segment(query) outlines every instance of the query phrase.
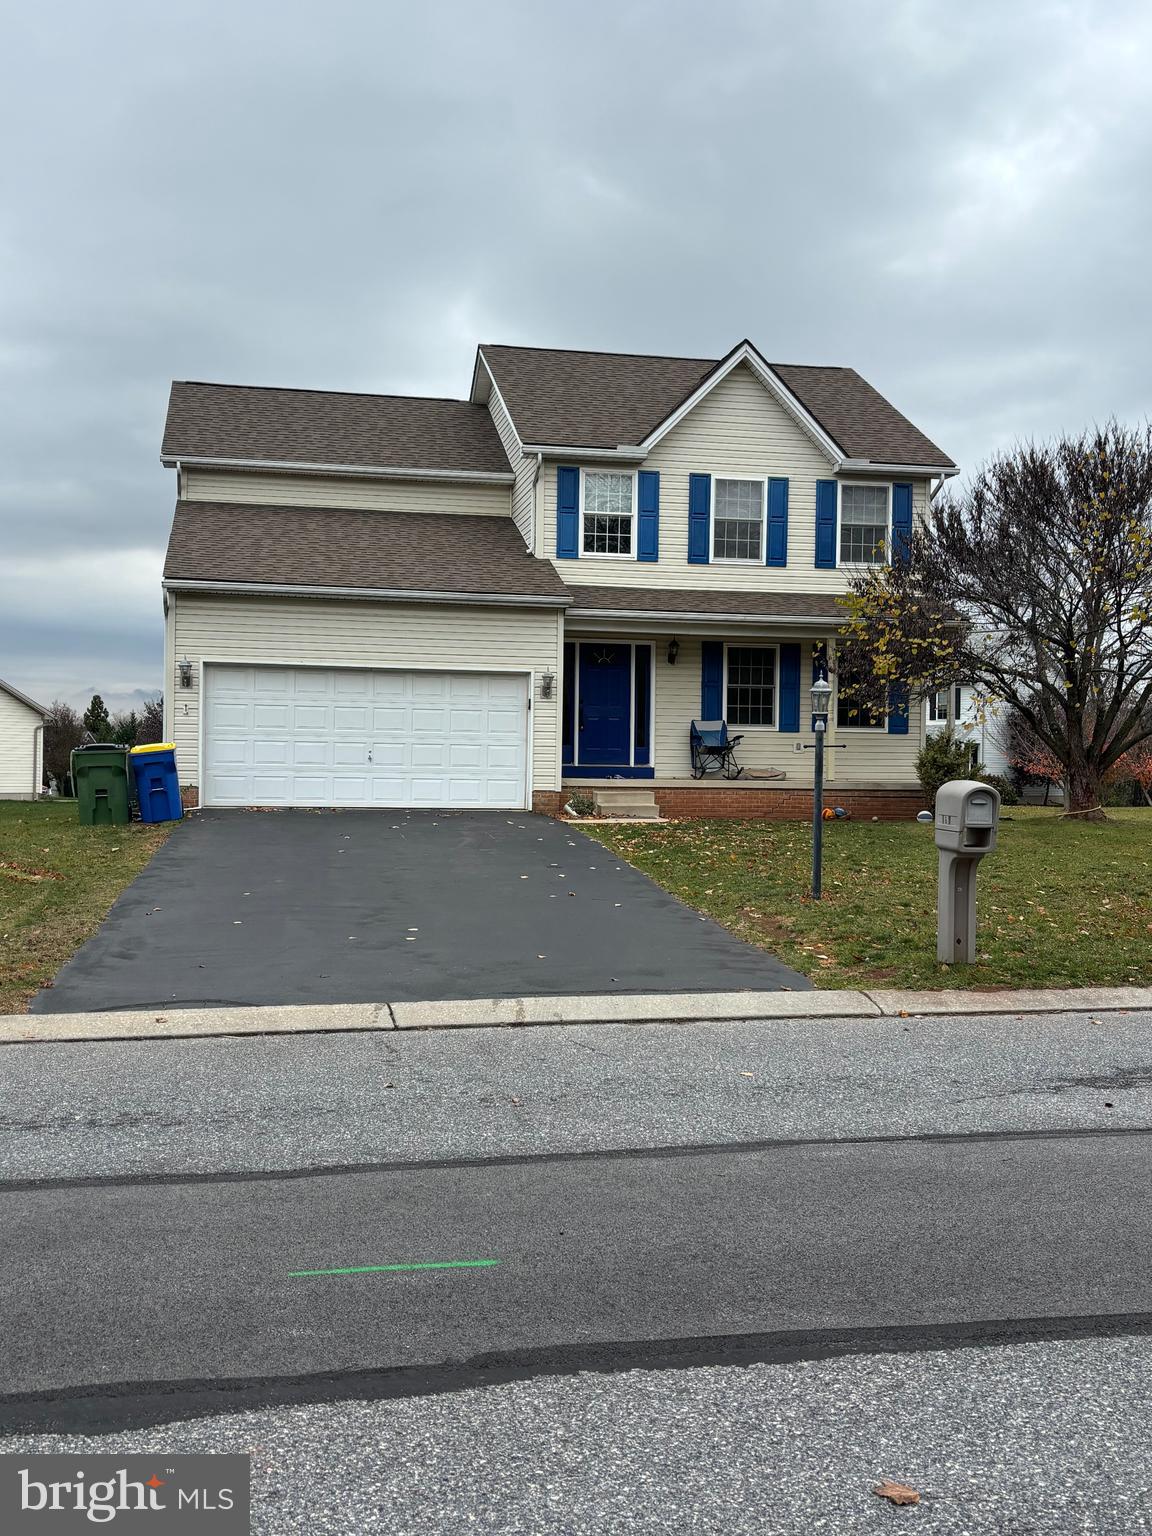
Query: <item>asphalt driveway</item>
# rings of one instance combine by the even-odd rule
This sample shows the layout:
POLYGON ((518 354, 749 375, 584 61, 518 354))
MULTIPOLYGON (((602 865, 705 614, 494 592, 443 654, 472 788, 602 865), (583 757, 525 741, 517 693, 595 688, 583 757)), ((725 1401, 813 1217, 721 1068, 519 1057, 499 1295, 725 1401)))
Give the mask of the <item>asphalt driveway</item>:
POLYGON ((115 905, 103 926, 33 1001, 32 1012, 72 1012, 151 1007, 395 1001, 628 992, 810 989, 808 979, 689 909, 606 849, 566 824, 526 813, 342 811, 207 811, 184 821, 115 905))

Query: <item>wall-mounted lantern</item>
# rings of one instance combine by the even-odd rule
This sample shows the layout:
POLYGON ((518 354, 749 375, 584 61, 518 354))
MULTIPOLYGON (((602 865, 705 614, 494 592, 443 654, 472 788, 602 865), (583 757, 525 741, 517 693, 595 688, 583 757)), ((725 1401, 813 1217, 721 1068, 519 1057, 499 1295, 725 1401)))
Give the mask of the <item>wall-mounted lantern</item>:
POLYGON ((544 672, 541 677, 541 698, 544 700, 550 700, 554 697, 555 683, 555 674, 551 672, 544 672))
POLYGON ((669 665, 675 666, 679 652, 680 646, 678 639, 674 637, 668 642, 667 653, 667 661, 669 665))
POLYGON ((178 664, 180 687, 187 689, 192 687, 193 673, 193 669, 192 664, 186 655, 178 664))

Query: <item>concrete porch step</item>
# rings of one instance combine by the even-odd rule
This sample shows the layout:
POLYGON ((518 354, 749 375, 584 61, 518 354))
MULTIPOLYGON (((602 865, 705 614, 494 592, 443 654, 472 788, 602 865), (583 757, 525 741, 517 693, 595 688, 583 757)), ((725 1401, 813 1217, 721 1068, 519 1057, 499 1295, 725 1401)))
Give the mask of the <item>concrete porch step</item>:
POLYGON ((592 792, 597 814, 607 817, 618 817, 634 819, 661 819, 653 791, 630 787, 606 789, 597 788, 592 792))

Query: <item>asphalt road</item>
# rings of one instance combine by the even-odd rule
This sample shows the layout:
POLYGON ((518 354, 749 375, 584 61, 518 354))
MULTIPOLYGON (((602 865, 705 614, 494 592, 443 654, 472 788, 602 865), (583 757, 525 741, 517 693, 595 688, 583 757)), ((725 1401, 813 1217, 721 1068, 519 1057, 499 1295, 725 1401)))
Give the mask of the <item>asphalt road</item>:
POLYGON ((769 1021, 750 1023, 458 1030, 0 1046, 0 1179, 260 1171, 514 1155, 783 1140, 1152 1126, 1152 1014, 769 1021))
POLYGON ((900 1524, 1011 1536, 1149 1530, 1152 1479, 1152 1017, 1124 1014, 1021 1019, 887 1020, 597 1028, 6 1047, 0 1052, 0 1428, 6 1449, 111 1446, 255 1450, 258 1532, 575 1531, 873 1532, 900 1524), (923 1488, 921 1508, 895 1512, 869 1491, 884 1476, 923 1488), (307 1274, 302 1271, 484 1259, 485 1267, 307 1274))
POLYGON ((145 870, 118 899, 104 924, 33 1001, 32 1012, 81 1012, 162 1006, 298 1004, 551 995, 812 988, 809 979, 680 903, 639 872, 569 825, 520 812, 207 811, 179 824, 145 870))
POLYGON ((253 1459, 254 1531, 260 1536, 458 1536, 464 1531, 496 1536, 665 1536, 669 1530, 743 1536, 890 1536, 895 1530, 957 1536, 1140 1536, 1152 1529, 1152 1468, 1147 1448, 1152 1412, 1152 1339, 1123 1338, 821 1359, 779 1364, 550 1376, 430 1396, 261 1409, 107 1435, 23 1437, 7 1442, 12 1451, 246 1452, 253 1459), (885 1477, 909 1484, 922 1494, 918 1507, 892 1508, 871 1491, 885 1477))

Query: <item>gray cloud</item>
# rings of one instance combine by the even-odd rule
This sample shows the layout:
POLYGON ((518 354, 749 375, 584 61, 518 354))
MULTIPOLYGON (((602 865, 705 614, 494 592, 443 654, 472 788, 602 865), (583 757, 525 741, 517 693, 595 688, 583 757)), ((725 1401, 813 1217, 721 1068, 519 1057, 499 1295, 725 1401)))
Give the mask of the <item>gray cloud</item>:
POLYGON ((148 689, 160 678, 159 567, 175 488, 156 460, 170 377, 462 394, 477 339, 717 355, 747 333, 774 359, 852 363, 965 464, 1020 435, 1043 435, 1108 415, 1149 414, 1149 310, 1143 288, 1152 110, 1145 87, 1152 19, 1139 2, 1098 8, 1052 3, 739 4, 510 5, 202 2, 192 16, 150 3, 21 7, 3 0, 0 106, 0 262, 0 672, 33 694, 148 689))

